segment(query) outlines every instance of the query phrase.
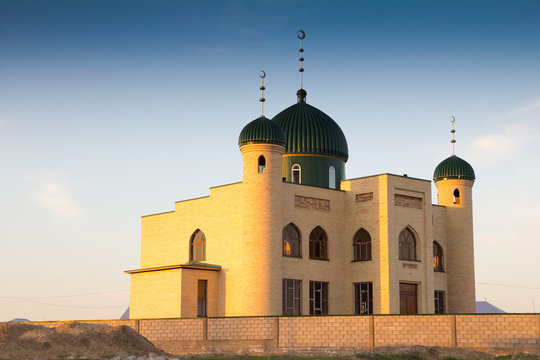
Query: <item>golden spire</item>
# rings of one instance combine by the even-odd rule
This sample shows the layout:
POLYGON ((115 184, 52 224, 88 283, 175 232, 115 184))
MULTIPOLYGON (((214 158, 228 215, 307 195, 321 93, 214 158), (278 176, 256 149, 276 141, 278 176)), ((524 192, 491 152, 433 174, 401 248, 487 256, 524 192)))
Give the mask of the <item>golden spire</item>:
POLYGON ((266 76, 265 70, 264 72, 262 69, 259 75, 261 79, 261 86, 260 88, 261 92, 261 96, 260 100, 261 104, 261 117, 264 117, 264 101, 265 103, 264 92, 265 89, 264 84, 264 79, 266 76))
POLYGON ((298 30, 297 35, 298 39, 300 39, 300 50, 299 48, 300 56, 299 60, 300 62, 300 68, 299 68, 301 84, 301 89, 303 89, 303 71, 304 73, 303 65, 304 57, 303 59, 303 54, 304 50, 302 44, 303 44, 303 40, 305 37, 306 36, 304 31, 302 30, 298 30))
POLYGON ((452 136, 451 142, 452 144, 452 148, 453 156, 455 156, 455 145, 456 141, 454 137, 455 132, 454 125, 455 121, 455 117, 454 116, 450 116, 452 117, 451 124, 452 122, 452 128, 450 132, 451 132, 452 136))

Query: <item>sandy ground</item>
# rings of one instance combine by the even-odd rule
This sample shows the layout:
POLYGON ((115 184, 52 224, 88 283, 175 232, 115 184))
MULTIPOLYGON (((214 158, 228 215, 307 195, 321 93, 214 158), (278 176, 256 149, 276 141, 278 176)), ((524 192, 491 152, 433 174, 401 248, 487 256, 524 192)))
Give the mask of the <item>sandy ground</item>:
POLYGON ((68 357, 98 359, 116 356, 126 357, 131 355, 144 356, 150 354, 154 356, 169 356, 157 348, 145 338, 128 326, 119 326, 111 327, 106 325, 69 322, 54 328, 48 328, 38 325, 15 323, 0 323, 0 359, 25 359, 59 359, 68 357))

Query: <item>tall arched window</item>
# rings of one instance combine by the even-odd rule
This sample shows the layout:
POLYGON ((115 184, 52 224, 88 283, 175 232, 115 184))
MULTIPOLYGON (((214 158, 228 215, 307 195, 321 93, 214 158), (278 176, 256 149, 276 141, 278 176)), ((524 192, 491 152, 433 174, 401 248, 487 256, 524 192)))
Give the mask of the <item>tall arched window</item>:
POLYGON ((325 231, 319 226, 315 227, 310 234, 309 241, 310 255, 310 259, 327 259, 327 236, 325 231))
POLYGON ((294 224, 290 223, 282 229, 283 248, 283 256, 301 257, 301 244, 300 233, 297 227, 294 224))
POLYGON ((266 160, 264 156, 262 154, 258 159, 258 173, 266 173, 266 160))
POLYGON ((205 261, 205 253, 206 241, 204 233, 201 230, 197 229, 193 234, 190 239, 190 261, 205 261))
POLYGON ((434 271, 438 271, 440 272, 444 271, 443 255, 443 251, 441 246, 437 241, 433 241, 433 267, 434 271))
POLYGON ((453 203, 456 204, 460 204, 460 191, 457 189, 455 189, 453 193, 453 199, 454 199, 453 203))
POLYGON ((356 261, 367 260, 371 260, 372 256, 371 255, 371 238, 369 233, 365 229, 361 228, 356 233, 353 238, 353 260, 356 261))
POLYGON ((335 168, 334 166, 330 166, 329 169, 329 188, 334 189, 336 188, 336 175, 335 168))
POLYGON ((301 182, 301 169, 300 165, 296 164, 295 163, 292 167, 292 182, 300 184, 301 182))
POLYGON ((416 253, 416 240, 412 232, 408 228, 404 228, 401 232, 399 236, 399 260, 417 260, 416 253))

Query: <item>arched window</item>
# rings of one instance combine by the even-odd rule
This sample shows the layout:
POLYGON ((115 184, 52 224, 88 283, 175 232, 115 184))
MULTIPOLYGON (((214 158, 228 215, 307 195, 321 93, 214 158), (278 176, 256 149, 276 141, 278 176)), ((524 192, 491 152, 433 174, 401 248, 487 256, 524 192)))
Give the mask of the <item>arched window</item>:
POLYGON ((336 175, 335 168, 334 166, 330 166, 329 169, 329 188, 334 189, 336 188, 336 175))
POLYGON ((310 255, 310 259, 327 259, 327 236, 325 231, 319 226, 315 227, 310 234, 309 241, 310 255))
POLYGON ((206 239, 204 234, 201 230, 197 229, 193 234, 190 239, 190 261, 204 261, 206 252, 205 251, 206 243, 206 239))
POLYGON ((262 154, 258 159, 258 173, 266 173, 266 160, 264 156, 262 154))
POLYGON ((399 236, 399 260, 416 260, 416 240, 412 232, 408 228, 404 228, 401 232, 399 236))
POLYGON ((301 244, 300 233, 297 227, 294 224, 290 223, 282 229, 283 248, 283 256, 301 257, 301 244))
POLYGON ((300 184, 301 182, 301 169, 300 165, 296 164, 295 163, 292 167, 292 182, 300 184))
POLYGON ((441 246, 437 241, 433 241, 433 267, 434 271, 438 271, 440 272, 444 271, 443 264, 444 266, 443 259, 443 251, 441 246))
POLYGON ((455 189, 453 193, 453 199, 454 199, 453 203, 456 204, 460 204, 460 191, 457 189, 455 189))
POLYGON ((371 260, 372 256, 371 255, 371 238, 369 233, 365 229, 361 228, 355 233, 353 240, 353 261, 367 260, 371 260))

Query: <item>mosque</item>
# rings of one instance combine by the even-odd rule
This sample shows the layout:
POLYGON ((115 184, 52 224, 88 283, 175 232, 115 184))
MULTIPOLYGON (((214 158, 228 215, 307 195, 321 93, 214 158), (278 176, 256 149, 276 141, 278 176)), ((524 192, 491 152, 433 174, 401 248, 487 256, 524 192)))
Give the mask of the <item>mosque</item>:
MULTIPOLYGON (((240 133, 238 143, 243 159, 243 176, 241 182, 211 188, 207 197, 175 202, 173 211, 142 217, 140 269, 126 271, 131 277, 130 318, 159 318, 235 316, 366 314, 475 313, 475 303, 472 203, 472 191, 475 175, 470 163, 452 154, 435 168, 433 179, 437 187, 438 205, 432 204, 431 181, 387 173, 346 179, 344 170, 349 155, 345 134, 333 119, 307 102, 307 92, 302 88, 296 92, 297 102, 270 119, 262 116, 248 123, 240 133)), ((305 33, 299 30, 300 48, 300 75, 303 71, 302 43, 305 33)))

